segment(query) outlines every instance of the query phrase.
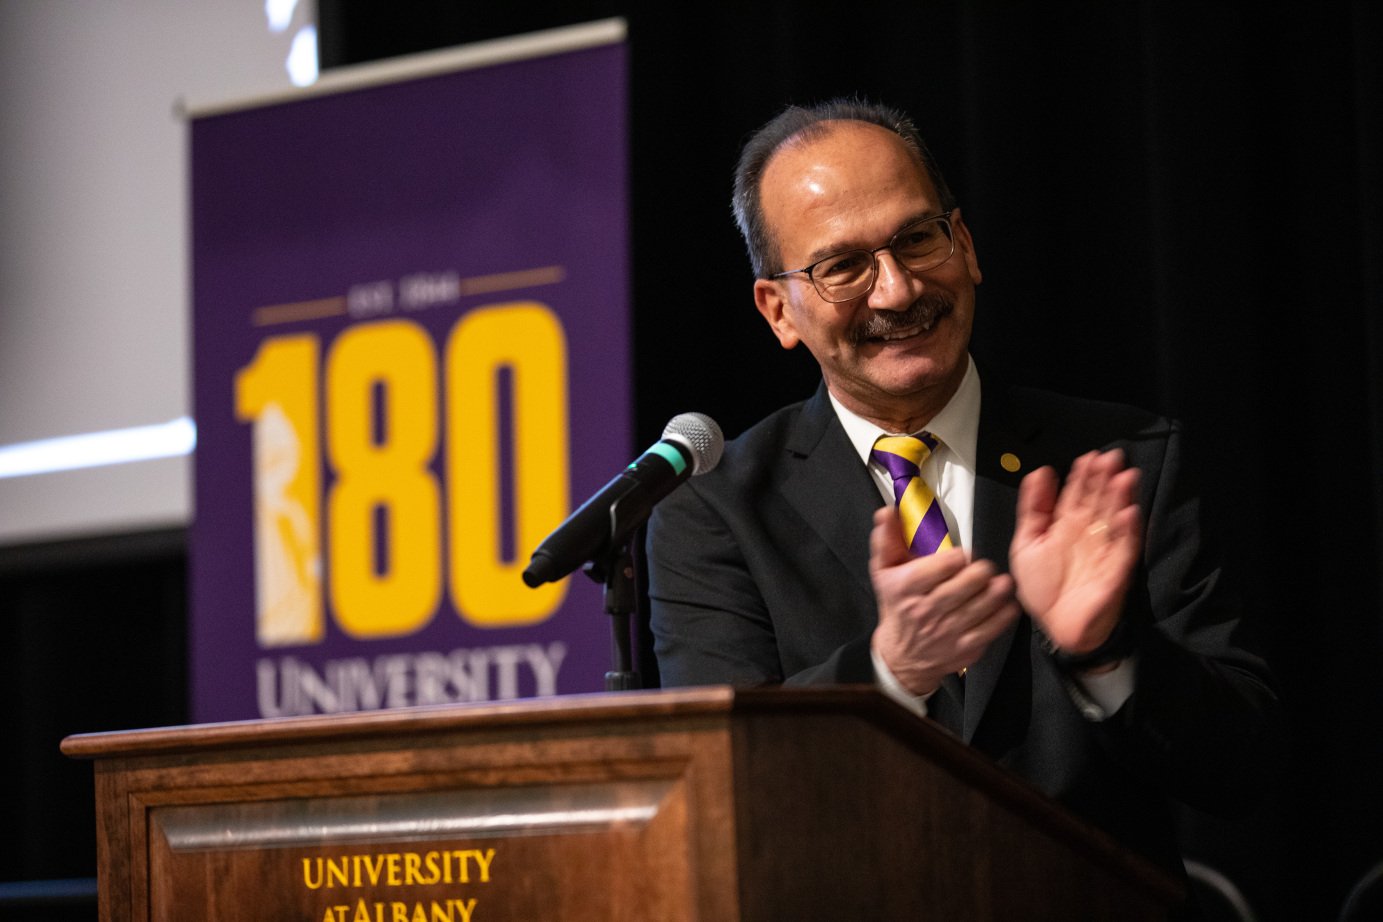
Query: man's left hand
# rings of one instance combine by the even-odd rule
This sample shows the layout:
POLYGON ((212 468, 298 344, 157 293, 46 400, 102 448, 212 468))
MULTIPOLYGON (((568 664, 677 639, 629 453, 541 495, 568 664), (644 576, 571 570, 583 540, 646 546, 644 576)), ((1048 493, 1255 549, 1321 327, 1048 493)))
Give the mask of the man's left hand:
POLYGON ((1026 476, 1020 486, 1015 533, 1010 549, 1010 569, 1015 579, 1018 599, 1058 650, 1077 656, 1100 647, 1117 626, 1142 543, 1141 517, 1135 500, 1139 472, 1126 466, 1121 450, 1092 452, 1078 458, 1058 496, 1056 473, 1044 467, 1026 476))

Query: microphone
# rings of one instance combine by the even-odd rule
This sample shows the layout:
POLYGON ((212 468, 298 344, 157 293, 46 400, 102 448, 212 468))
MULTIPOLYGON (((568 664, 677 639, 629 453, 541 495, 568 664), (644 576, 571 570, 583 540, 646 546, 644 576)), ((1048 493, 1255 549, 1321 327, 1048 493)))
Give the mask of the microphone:
POLYGON ((522 580, 531 588, 560 579, 583 565, 622 546, 651 513, 652 507, 690 476, 706 473, 718 464, 724 448, 723 434, 715 421, 701 413, 682 413, 670 420, 658 441, 566 519, 534 551, 522 580))

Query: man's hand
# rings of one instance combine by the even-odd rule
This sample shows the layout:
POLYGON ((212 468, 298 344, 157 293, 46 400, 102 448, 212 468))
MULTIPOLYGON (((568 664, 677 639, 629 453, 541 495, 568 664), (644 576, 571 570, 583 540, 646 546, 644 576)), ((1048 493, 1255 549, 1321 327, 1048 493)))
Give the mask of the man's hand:
POLYGON ((893 509, 885 506, 876 512, 872 534, 870 570, 878 607, 879 623, 873 635, 872 646, 899 682, 916 696, 935 691, 946 674, 958 672, 978 660, 990 642, 1012 624, 1020 612, 1014 597, 1014 581, 987 561, 969 562, 963 550, 951 549, 924 557, 913 557, 906 544, 900 520, 893 509))
POLYGON ((1141 517, 1135 500, 1139 471, 1126 468, 1121 450, 1099 453, 1091 452, 1077 459, 1058 497, 1056 473, 1044 467, 1026 476, 1020 486, 1015 533, 1010 550, 1010 565, 1020 602, 1058 649, 1077 656, 1100 646, 1117 626, 1142 543, 1141 517))

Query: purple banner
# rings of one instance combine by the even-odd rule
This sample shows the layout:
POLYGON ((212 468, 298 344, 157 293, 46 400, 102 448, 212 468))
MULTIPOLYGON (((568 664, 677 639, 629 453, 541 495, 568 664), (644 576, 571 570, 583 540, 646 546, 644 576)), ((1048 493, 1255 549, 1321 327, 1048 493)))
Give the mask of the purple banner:
POLYGON ((196 461, 195 521, 192 531, 191 695, 193 720, 202 722, 599 690, 609 663, 609 626, 599 587, 581 576, 533 591, 519 577, 536 543, 631 458, 630 424, 625 45, 616 43, 195 118, 191 130, 196 461))

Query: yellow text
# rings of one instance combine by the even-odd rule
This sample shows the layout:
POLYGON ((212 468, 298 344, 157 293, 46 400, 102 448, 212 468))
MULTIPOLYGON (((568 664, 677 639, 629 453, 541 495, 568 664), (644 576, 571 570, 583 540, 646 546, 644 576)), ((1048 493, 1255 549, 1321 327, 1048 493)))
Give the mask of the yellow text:
POLYGON ((349 904, 330 906, 325 910, 322 922, 470 922, 477 901, 473 898, 467 900, 451 899, 439 901, 407 903, 395 901, 385 902, 368 902, 362 899, 353 906, 349 904))
POLYGON ((344 855, 337 857, 302 858, 304 884, 310 890, 349 887, 380 886, 400 887, 479 882, 486 883, 490 881, 490 871, 495 849, 477 849, 344 855))

